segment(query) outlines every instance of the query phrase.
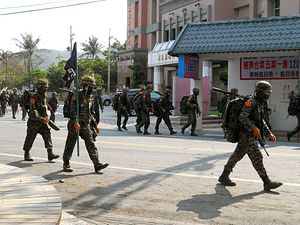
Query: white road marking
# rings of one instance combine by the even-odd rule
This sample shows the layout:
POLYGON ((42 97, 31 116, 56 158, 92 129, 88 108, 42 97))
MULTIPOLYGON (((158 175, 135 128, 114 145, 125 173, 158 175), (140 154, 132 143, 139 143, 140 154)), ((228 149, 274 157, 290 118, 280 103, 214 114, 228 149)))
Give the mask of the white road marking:
MULTIPOLYGON (((200 175, 194 174, 181 173, 171 172, 162 171, 150 170, 134 168, 123 167, 111 166, 110 166, 106 169, 111 169, 129 171, 140 172, 150 174, 148 173, 159 174, 168 175, 184 177, 188 177, 206 179, 216 180, 219 178, 215 176, 200 175)), ((248 182, 257 183, 261 183, 261 180, 244 179, 240 178, 231 178, 236 181, 248 182)), ((25 156, 21 155, 1 153, 0 154, 0 155, 10 157, 22 158, 25 156)), ((300 183, 294 183, 285 182, 283 183, 285 186, 300 187, 300 183)), ((74 164, 86 166, 90 166, 92 164, 90 163, 78 162, 72 161, 72 164, 74 164)), ((33 158, 37 159, 46 161, 48 161, 46 158, 36 157, 33 158)), ((55 160, 62 163, 64 162, 61 160, 55 160)))

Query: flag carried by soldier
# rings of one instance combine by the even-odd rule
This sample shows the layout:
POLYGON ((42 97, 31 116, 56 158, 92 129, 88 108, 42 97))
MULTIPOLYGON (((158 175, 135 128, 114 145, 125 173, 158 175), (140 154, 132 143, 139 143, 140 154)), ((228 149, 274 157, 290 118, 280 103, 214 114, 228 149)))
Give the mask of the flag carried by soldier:
POLYGON ((65 85, 66 88, 70 88, 73 81, 76 76, 77 64, 77 44, 75 41, 72 51, 71 56, 66 63, 65 67, 64 68, 66 72, 63 78, 65 81, 66 82, 65 85))

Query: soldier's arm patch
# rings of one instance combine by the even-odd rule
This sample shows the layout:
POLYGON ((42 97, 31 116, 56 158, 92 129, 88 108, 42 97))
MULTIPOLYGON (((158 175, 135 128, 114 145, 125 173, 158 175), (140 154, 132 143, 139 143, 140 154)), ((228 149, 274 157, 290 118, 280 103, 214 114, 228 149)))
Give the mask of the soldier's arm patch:
POLYGON ((252 104, 251 100, 247 100, 245 103, 246 108, 247 107, 251 107, 252 105, 252 104))
POLYGON ((37 102, 36 101, 32 96, 30 103, 31 101, 32 106, 33 105, 37 102))

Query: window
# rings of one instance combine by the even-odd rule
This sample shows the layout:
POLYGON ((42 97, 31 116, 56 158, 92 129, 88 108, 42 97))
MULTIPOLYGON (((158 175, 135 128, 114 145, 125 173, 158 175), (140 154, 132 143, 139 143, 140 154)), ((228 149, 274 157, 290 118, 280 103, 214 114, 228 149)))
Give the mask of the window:
POLYGON ((274 0, 274 16, 280 16, 280 0, 274 0))
POLYGON ((289 96, 290 91, 291 93, 291 86, 288 84, 284 84, 282 87, 282 100, 286 101, 286 100, 290 99, 288 98, 289 96))

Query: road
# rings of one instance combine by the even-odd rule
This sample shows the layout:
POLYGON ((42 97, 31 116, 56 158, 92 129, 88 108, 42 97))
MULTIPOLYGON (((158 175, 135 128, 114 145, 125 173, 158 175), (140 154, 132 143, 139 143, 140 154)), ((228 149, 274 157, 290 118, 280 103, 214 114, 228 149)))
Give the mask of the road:
MULTIPOLYGON (((234 148, 235 144, 225 142, 221 135, 205 134, 195 137, 179 134, 170 136, 165 126, 160 131, 164 134, 160 136, 154 135, 146 136, 136 134, 134 127, 134 117, 130 117, 128 125, 129 131, 118 132, 115 124, 117 116, 106 106, 101 119, 101 133, 97 138, 96 145, 100 153, 100 161, 110 163, 109 167, 100 174, 95 174, 83 142, 80 142, 80 157, 75 148, 71 162, 74 172, 68 173, 62 172, 62 157, 54 163, 48 163, 46 150, 43 145, 42 138, 38 137, 35 142, 31 152, 34 162, 24 162, 22 148, 26 131, 26 122, 20 120, 20 114, 15 121, 8 115, 0 119, 1 163, 20 167, 43 177, 48 180, 58 191, 63 201, 63 210, 92 224, 223 224, 300 224, 300 151, 299 143, 287 142, 268 143, 266 147, 271 155, 267 158, 264 152, 264 162, 271 179, 281 181, 285 184, 269 194, 262 191, 262 183, 252 166, 248 156, 239 162, 230 177, 237 183, 237 187, 225 187, 218 184, 217 179, 222 171, 223 167, 234 148)), ((52 131, 54 147, 54 152, 62 156, 67 133, 66 126, 67 121, 59 112, 57 116, 57 123, 62 128, 59 132, 52 131)), ((150 131, 154 133, 153 117, 150 131)))

